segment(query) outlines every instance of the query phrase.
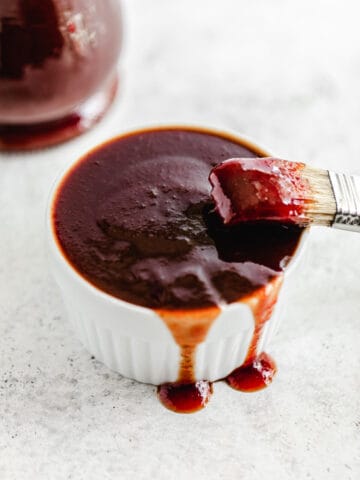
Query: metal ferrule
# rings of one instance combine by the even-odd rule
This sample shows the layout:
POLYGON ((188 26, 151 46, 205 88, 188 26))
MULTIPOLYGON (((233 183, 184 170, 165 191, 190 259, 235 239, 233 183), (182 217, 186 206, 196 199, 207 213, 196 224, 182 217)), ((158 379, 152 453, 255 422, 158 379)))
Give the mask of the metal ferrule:
POLYGON ((350 175, 335 173, 329 171, 329 176, 335 199, 337 209, 332 226, 336 228, 347 230, 360 232, 360 177, 350 175))

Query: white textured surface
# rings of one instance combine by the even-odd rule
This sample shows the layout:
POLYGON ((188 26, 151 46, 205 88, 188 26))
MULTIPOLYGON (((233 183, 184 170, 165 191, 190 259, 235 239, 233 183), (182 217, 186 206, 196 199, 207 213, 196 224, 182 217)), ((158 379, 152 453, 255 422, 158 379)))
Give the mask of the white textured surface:
POLYGON ((257 394, 239 394, 222 383, 216 384, 210 407, 196 415, 180 416, 164 410, 155 397, 154 388, 122 378, 91 359, 75 338, 65 318, 59 294, 47 272, 43 231, 46 196, 58 171, 91 146, 122 128, 157 121, 192 121, 239 129, 281 156, 310 162, 315 165, 360 173, 360 46, 358 29, 359 1, 311 0, 195 0, 125 0, 127 39, 122 65, 125 72, 121 99, 108 117, 93 132, 62 147, 33 155, 0 156, 0 479, 5 479, 203 479, 360 479, 360 254, 360 237, 356 234, 326 230, 313 231, 306 261, 297 281, 281 328, 271 350, 278 360, 279 374, 270 389, 257 394))

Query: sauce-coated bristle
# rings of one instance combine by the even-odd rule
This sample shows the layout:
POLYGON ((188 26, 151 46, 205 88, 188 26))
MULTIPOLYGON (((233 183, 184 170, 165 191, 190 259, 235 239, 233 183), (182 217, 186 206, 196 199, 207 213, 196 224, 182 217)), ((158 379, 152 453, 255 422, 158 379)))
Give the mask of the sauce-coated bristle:
POLYGON ((327 226, 332 224, 336 213, 336 203, 328 171, 308 166, 306 164, 269 157, 256 159, 242 158, 234 158, 221 163, 212 170, 209 178, 213 187, 212 193, 217 209, 225 224, 231 225, 237 223, 266 221, 293 224, 301 226, 316 225, 322 225, 327 226))
POLYGON ((336 204, 333 191, 331 185, 328 170, 319 169, 306 165, 305 165, 301 173, 302 177, 307 181, 311 189, 309 193, 309 199, 306 203, 306 212, 311 224, 326 226, 332 225, 336 211, 336 204))

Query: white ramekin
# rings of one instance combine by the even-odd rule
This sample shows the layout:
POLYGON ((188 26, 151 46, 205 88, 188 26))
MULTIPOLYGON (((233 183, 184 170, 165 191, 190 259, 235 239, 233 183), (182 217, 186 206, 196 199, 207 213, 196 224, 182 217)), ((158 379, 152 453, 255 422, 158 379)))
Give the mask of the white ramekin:
MULTIPOLYGON (((152 310, 125 302, 102 291, 85 280, 65 258, 59 247, 52 223, 52 212, 54 200, 63 178, 74 165, 73 163, 57 180, 51 192, 47 210, 46 225, 50 264, 54 277, 61 290, 70 321, 79 338, 91 354, 110 368, 125 376, 139 381, 156 385, 177 380, 180 362, 180 349, 160 316, 152 310)), ((214 381, 223 378, 244 362, 254 331, 255 322, 253 314, 247 303, 238 302, 221 307, 221 312, 212 325, 204 342, 198 345, 195 357, 195 375, 198 380, 204 379, 214 381)), ((304 232, 293 258, 284 275, 284 282, 276 306, 270 319, 266 322, 258 344, 258 351, 264 351, 278 326, 284 296, 289 276, 302 251, 307 234, 304 232)), ((216 129, 185 125, 185 128, 193 128, 222 135, 247 145, 264 156, 269 156, 266 151, 239 135, 216 129)), ((158 129, 154 126, 135 130, 140 131, 158 129)), ((175 125, 178 129, 184 125, 175 125)), ((175 127, 169 124, 168 128, 175 127)))

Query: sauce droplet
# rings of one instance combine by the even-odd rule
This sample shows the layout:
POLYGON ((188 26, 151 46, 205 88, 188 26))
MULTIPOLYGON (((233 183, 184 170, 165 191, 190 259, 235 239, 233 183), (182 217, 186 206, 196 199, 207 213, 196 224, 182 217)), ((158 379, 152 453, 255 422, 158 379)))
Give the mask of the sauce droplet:
POLYGON ((179 413, 193 413, 205 407, 209 401, 213 391, 212 382, 204 381, 198 381, 194 383, 182 383, 178 382, 172 383, 167 383, 163 384, 158 387, 158 395, 159 399, 163 405, 170 410, 179 413))
POLYGON ((267 354, 263 352, 250 362, 236 369, 226 377, 226 382, 234 389, 245 392, 252 392, 260 390, 267 387, 272 382, 277 370, 275 361, 267 354))

